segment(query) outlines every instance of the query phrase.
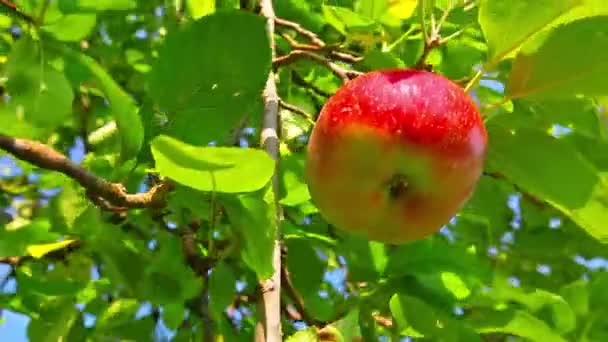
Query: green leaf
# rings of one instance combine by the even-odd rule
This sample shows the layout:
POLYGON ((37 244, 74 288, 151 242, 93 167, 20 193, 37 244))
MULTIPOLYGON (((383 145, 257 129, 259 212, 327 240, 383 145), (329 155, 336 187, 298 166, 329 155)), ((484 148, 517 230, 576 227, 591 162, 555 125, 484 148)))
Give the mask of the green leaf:
POLYGON ((393 26, 399 26, 401 20, 410 18, 413 15, 419 1, 417 0, 361 0, 357 2, 357 12, 364 16, 375 20, 386 25, 393 26))
POLYGON ((274 160, 264 151, 260 149, 231 147, 200 147, 190 145, 165 135, 161 135, 153 139, 151 143, 152 153, 156 163, 156 168, 162 175, 192 188, 203 191, 226 193, 250 192, 259 190, 268 183, 274 172, 274 160))
POLYGON ((163 306, 163 321, 167 327, 167 328, 172 329, 178 329, 184 321, 185 313, 185 309, 183 303, 171 303, 163 306))
POLYGON ((350 31, 356 32, 357 31, 363 32, 368 30, 370 31, 377 27, 377 24, 370 18, 359 14, 345 7, 331 6, 323 5, 322 10, 328 24, 332 26, 341 33, 345 35, 350 31))
POLYGON ((488 52, 489 60, 486 64, 493 64, 503 59, 520 47, 530 37, 544 28, 561 15, 569 11, 580 4, 582 0, 540 0, 536 1, 520 0, 509 1, 493 0, 481 0, 478 19, 488 45, 488 52))
POLYGON ((567 301, 559 295, 542 289, 537 289, 527 292, 520 287, 513 287, 503 275, 498 275, 494 281, 491 294, 493 299, 502 302, 518 302, 528 307, 531 313, 535 313, 544 308, 548 307, 553 321, 557 331, 561 334, 567 333, 573 330, 576 326, 576 316, 573 310, 567 301))
POLYGON ((215 12, 216 4, 216 0, 191 0, 187 2, 189 12, 194 19, 197 19, 204 16, 215 12))
POLYGON ((142 319, 136 320, 136 313, 140 307, 140 303, 137 300, 129 298, 121 298, 112 302, 109 307, 98 316, 93 335, 96 340, 118 339, 123 340, 150 340, 152 337, 153 329, 155 325, 154 320, 150 317, 146 317, 142 319))
POLYGON ((603 0, 581 0, 582 5, 576 7, 570 11, 566 13, 553 22, 550 26, 557 26, 561 24, 567 23, 575 20, 587 17, 599 16, 608 14, 608 4, 603 0))
POLYGON ((576 314, 576 315, 584 317, 589 313, 589 292, 587 286, 587 281, 580 280, 572 283, 568 284, 561 288, 560 293, 563 298, 568 302, 570 306, 576 314))
POLYGON ((270 186, 266 186, 263 190, 253 193, 228 196, 222 196, 221 200, 225 206, 226 211, 230 219, 232 224, 239 232, 244 244, 241 254, 243 259, 248 266, 254 270, 257 275, 258 279, 267 279, 272 276, 274 269, 272 261, 277 227, 274 200, 274 195, 270 186))
MULTIPOLYGON (((133 296, 138 293, 143 285, 142 281, 147 262, 147 258, 140 248, 134 248, 131 241, 123 235, 115 233, 112 235, 105 236, 101 234, 89 240, 89 244, 94 246, 95 250, 99 251, 100 258, 104 266, 105 274, 112 282, 113 286, 120 287, 124 290, 126 294, 133 296)), ((104 228, 102 225, 96 229, 104 228)))
POLYGON ((358 322, 359 318, 359 311, 357 307, 355 307, 348 312, 348 314, 337 321, 332 323, 331 326, 334 326, 341 334, 344 341, 353 341, 357 338, 361 338, 361 333, 358 322))
POLYGON ((440 277, 443 285, 456 299, 461 300, 467 298, 471 293, 471 291, 467 285, 459 275, 453 272, 441 272, 440 277))
POLYGON ((522 310, 509 310, 495 311, 485 310, 476 314, 476 319, 469 322, 475 326, 478 332, 483 333, 491 333, 496 332, 510 334, 528 339, 528 340, 536 342, 552 341, 559 342, 567 341, 554 331, 544 322, 530 314, 522 310))
POLYGON ((186 264, 184 259, 175 257, 184 255, 181 239, 173 235, 169 235, 159 240, 160 250, 154 257, 150 259, 144 272, 143 291, 142 295, 153 303, 161 305, 186 301, 200 294, 202 282, 193 269, 186 264))
POLYGON ((81 64, 87 68, 93 75, 110 103, 112 114, 115 120, 120 134, 121 148, 121 160, 126 161, 136 157, 142 145, 144 137, 144 128, 135 102, 128 93, 127 94, 105 69, 96 61, 92 58, 62 45, 53 46, 63 52, 65 56, 77 63, 81 64))
POLYGON ((287 251, 287 268, 290 272, 290 277, 293 284, 299 293, 306 295, 318 291, 323 280, 324 272, 326 268, 326 263, 322 262, 312 245, 309 241, 302 239, 289 239, 286 241, 287 251))
POLYGON ((137 300, 133 299, 118 299, 120 300, 113 301, 110 305, 99 317, 96 323, 96 328, 102 330, 107 329, 111 329, 111 328, 129 321, 133 319, 137 310, 139 309, 139 304, 137 300))
POLYGON ((558 27, 523 46, 513 65, 507 88, 507 95, 512 98, 522 97, 548 99, 556 99, 577 95, 599 96, 608 95, 608 86, 602 76, 608 72, 608 15, 577 20, 558 27), (577 61, 572 63, 565 61, 577 61))
POLYGON ((90 204, 85 198, 85 192, 79 184, 72 180, 68 180, 63 177, 60 179, 63 182, 62 191, 58 196, 55 208, 54 214, 61 224, 66 224, 68 232, 73 232, 75 223, 80 216, 89 208, 90 204))
POLYGON ((28 222, 21 226, 10 229, 10 227, 4 227, 0 228, 0 257, 20 256, 27 255, 27 246, 33 244, 50 242, 55 241, 59 236, 58 234, 49 232, 51 227, 49 222, 43 219, 40 219, 32 222, 28 222))
POLYGON ((72 279, 66 274, 65 274, 63 279, 53 279, 49 276, 39 273, 32 274, 24 271, 25 272, 18 272, 16 277, 19 287, 19 293, 23 296, 31 295, 54 296, 70 296, 76 294, 84 288, 85 284, 86 283, 72 279))
POLYGON ((29 340, 34 341, 46 342, 67 341, 71 331, 75 326, 79 313, 69 298, 59 298, 43 304, 43 306, 39 308, 40 312, 39 316, 30 321, 27 330, 29 340))
POLYGON ((391 253, 386 269, 386 273, 395 276, 401 276, 405 275, 446 272, 450 272, 486 280, 490 278, 491 272, 488 264, 483 261, 474 253, 459 246, 451 245, 440 239, 433 239, 429 240, 424 240, 401 246, 391 253))
POLYGON ((57 19, 53 20, 50 24, 46 24, 42 26, 43 30, 51 34, 55 38, 61 41, 72 42, 84 39, 92 32, 96 25, 96 15, 92 14, 70 14, 68 15, 63 15, 57 19))
POLYGON ((210 219, 212 195, 188 187, 176 185, 173 191, 168 194, 168 209, 172 210, 175 212, 188 211, 196 218, 207 220, 210 219))
POLYGON ((262 113, 259 102, 271 65, 271 56, 270 45, 265 30, 265 18, 242 11, 220 11, 196 20, 179 31, 169 34, 149 75, 148 83, 151 95, 163 112, 167 113, 169 119, 168 128, 169 134, 187 143, 198 145, 203 145, 218 139, 223 143, 242 118, 247 115, 249 120, 258 121, 262 113))
POLYGON ((99 341, 113 340, 128 341, 147 341, 154 340, 155 335, 156 322, 150 315, 141 319, 133 319, 122 324, 115 326, 109 330, 105 330, 95 331, 93 334, 93 339, 99 341))
POLYGON ((58 0, 59 9, 64 13, 83 12, 95 12, 111 10, 134 10, 137 6, 137 0, 58 0))
POLYGON ((51 129, 63 124, 70 119, 72 112, 72 102, 74 98, 73 90, 64 74, 50 67, 41 58, 37 44, 31 38, 24 38, 15 43, 8 58, 6 73, 8 78, 7 88, 11 95, 11 100, 8 107, 25 117, 28 122, 36 126, 51 129))
POLYGON ((279 173, 281 184, 282 192, 285 195, 280 199, 279 203, 286 206, 297 206, 310 200, 310 194, 304 178, 304 155, 292 153, 283 157, 279 165, 279 173))
POLYGON ((236 282, 236 278, 232 270, 229 265, 223 262, 219 262, 213 269, 209 278, 209 295, 210 299, 209 304, 211 312, 214 318, 218 320, 222 319, 224 313, 227 307, 231 304, 234 295, 236 291, 235 287, 236 282))
POLYGON ((384 51, 377 49, 370 49, 359 64, 358 67, 371 71, 372 70, 394 68, 400 68, 405 67, 405 63, 400 59, 396 55, 389 51, 384 51))
POLYGON ((564 301, 558 301, 551 306, 552 318, 556 331, 561 334, 566 334, 571 332, 575 330, 577 321, 576 316, 574 312, 570 306, 564 301))
POLYGON ((552 137, 541 131, 527 128, 520 128, 511 132, 501 127, 489 126, 489 132, 491 139, 487 160, 487 168, 491 171, 500 173, 531 194, 545 200, 568 216, 592 236, 602 242, 608 242, 608 230, 605 224, 608 220, 608 184, 606 179, 600 175, 593 165, 568 143, 552 137), (569 181, 576 178, 576 182, 569 181))
POLYGON ((470 328, 464 324, 450 318, 442 312, 436 309, 418 298, 402 294, 394 294, 390 300, 389 305, 392 314, 401 332, 406 331, 415 336, 423 336, 432 340, 453 341, 481 341, 480 337, 470 328))
POLYGON ((352 235, 349 235, 344 237, 339 246, 337 251, 345 257, 349 266, 350 279, 360 281, 370 281, 378 279, 383 273, 387 265, 387 256, 384 244, 376 241, 372 241, 352 235))

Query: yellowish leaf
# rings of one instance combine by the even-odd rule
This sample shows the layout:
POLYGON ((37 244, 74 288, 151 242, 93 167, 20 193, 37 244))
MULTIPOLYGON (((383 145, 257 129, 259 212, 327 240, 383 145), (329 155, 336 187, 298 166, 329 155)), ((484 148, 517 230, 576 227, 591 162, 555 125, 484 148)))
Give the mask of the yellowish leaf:
POLYGON ((32 257, 36 258, 40 258, 49 253, 66 247, 74 242, 76 240, 66 240, 53 243, 41 244, 29 245, 27 248, 27 253, 31 255, 32 257))

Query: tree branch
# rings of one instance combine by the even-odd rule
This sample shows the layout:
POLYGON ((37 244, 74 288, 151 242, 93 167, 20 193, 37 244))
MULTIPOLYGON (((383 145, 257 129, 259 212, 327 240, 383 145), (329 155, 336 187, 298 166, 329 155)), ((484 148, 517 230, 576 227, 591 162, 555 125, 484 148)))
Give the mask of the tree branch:
POLYGON ((28 162, 38 167, 59 172, 75 180, 87 190, 87 193, 93 196, 94 200, 103 200, 116 207, 133 208, 162 207, 166 204, 164 196, 172 187, 171 183, 167 182, 161 183, 151 188, 147 192, 136 194, 129 194, 124 186, 119 183, 112 183, 98 177, 79 165, 75 163, 62 154, 50 147, 36 141, 11 137, 0 134, 0 148, 10 153, 17 158, 28 162))
POLYGON ((281 107, 292 112, 301 116, 308 121, 314 124, 315 123, 314 116, 303 109, 295 105, 286 102, 280 99, 279 103, 280 107, 281 107))
POLYGON ((299 24, 288 20, 274 17, 274 23, 278 26, 282 26, 291 29, 295 31, 299 34, 307 38, 315 45, 322 47, 326 45, 315 33, 304 28, 299 24))
MULTIPOLYGON (((260 280, 260 288, 262 292, 258 304, 258 319, 255 329, 255 342, 282 342, 281 315, 281 302, 280 298, 281 290, 281 244, 280 240, 281 236, 280 228, 281 208, 278 202, 279 180, 275 171, 272 180, 272 184, 275 200, 275 217, 277 221, 275 229, 276 233, 273 251, 273 263, 274 273, 270 279, 260 280)), ((263 126, 261 134, 261 144, 268 154, 278 163, 279 159, 279 122, 278 118, 279 106, 279 98, 276 87, 274 72, 270 71, 264 91, 264 113, 263 126)), ((276 53, 275 48, 274 35, 275 29, 274 25, 276 20, 272 0, 260 0, 261 14, 267 18, 267 34, 269 38, 273 59, 276 53)))
POLYGON ((362 60, 364 58, 342 51, 338 51, 340 44, 332 45, 323 45, 321 46, 317 45, 303 44, 299 42, 287 34, 280 35, 288 42, 293 50, 300 50, 311 51, 324 54, 329 56, 333 59, 342 61, 348 63, 356 63, 362 60))
POLYGON ((280 66, 287 65, 301 59, 309 59, 320 64, 321 65, 326 67, 329 69, 345 83, 351 79, 356 77, 362 74, 361 72, 347 69, 336 64, 332 62, 323 56, 316 53, 310 51, 300 50, 294 50, 285 55, 281 56, 273 59, 273 65, 276 67, 280 66))
POLYGON ((18 9, 17 5, 12 2, 8 0, 0 0, 0 4, 4 8, 11 14, 31 24, 36 24, 36 19, 18 9))

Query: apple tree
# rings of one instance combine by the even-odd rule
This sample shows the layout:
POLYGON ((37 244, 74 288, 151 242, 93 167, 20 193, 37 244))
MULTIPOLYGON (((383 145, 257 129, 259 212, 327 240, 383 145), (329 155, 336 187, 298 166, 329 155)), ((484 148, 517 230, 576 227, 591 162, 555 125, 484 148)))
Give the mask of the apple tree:
POLYGON ((608 113, 608 3, 604 0, 239 0, 0 0, 0 72, 1 76, 0 137, 0 340, 15 340, 18 320, 27 324, 21 335, 32 341, 552 341, 604 341, 608 339, 608 263, 608 113), (362 195, 376 181, 374 169, 411 165, 418 176, 387 185, 392 195, 423 184, 434 195, 412 202, 409 212, 375 210, 378 201, 362 195), (369 121, 384 108, 406 115, 382 116, 374 132, 356 139, 320 139, 330 118, 350 124, 349 116, 330 116, 356 110, 359 117, 369 121), (387 151, 405 149, 393 139, 379 147, 370 143, 385 133, 392 119, 418 140, 420 150, 396 162, 387 151), (468 143, 466 151, 483 152, 474 167, 458 169, 467 159, 452 159, 455 150, 424 149, 439 131, 444 142, 468 143), (358 83, 387 70, 400 74, 425 75, 445 83, 358 83), (471 119, 487 139, 465 139, 471 119), (415 168, 423 160, 464 172, 415 168), (422 222, 434 222, 421 237, 422 222), (371 93, 388 94, 370 100, 371 93))

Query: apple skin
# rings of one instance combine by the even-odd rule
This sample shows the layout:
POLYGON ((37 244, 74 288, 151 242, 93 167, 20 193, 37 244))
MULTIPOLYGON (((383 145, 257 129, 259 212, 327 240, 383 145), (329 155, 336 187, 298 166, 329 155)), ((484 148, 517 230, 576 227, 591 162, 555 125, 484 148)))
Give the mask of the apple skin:
POLYGON ((338 90, 325 104, 312 131, 308 144, 305 174, 311 198, 325 219, 338 228, 372 240, 397 244, 423 239, 437 232, 456 214, 471 196, 482 173, 488 138, 482 118, 473 100, 459 85, 436 73, 409 69, 386 69, 368 72, 350 81, 338 90))

